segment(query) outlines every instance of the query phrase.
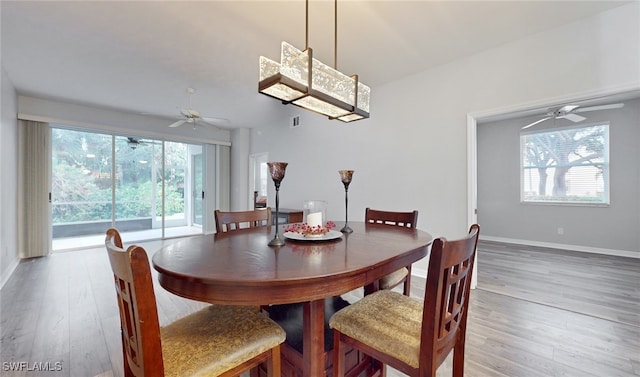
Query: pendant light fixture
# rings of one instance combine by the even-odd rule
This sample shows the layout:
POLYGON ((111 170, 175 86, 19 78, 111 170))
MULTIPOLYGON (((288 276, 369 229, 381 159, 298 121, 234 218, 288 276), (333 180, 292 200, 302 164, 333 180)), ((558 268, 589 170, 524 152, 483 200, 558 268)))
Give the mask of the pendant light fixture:
POLYGON ((260 71, 259 92, 282 101, 283 104, 292 104, 323 115, 346 122, 369 118, 369 110, 370 88, 359 82, 358 75, 347 76, 337 70, 337 0, 334 0, 334 64, 333 68, 313 58, 313 53, 308 42, 308 26, 309 0, 306 0, 305 39, 305 50, 301 51, 286 42, 282 42, 280 63, 274 61, 263 56, 260 57, 260 71))

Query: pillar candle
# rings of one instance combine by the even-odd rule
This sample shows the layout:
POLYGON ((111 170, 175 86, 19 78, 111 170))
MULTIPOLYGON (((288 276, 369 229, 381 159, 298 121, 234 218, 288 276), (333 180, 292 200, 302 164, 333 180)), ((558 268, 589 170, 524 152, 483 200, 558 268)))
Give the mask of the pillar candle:
POLYGON ((311 227, 323 226, 322 225, 322 212, 314 212, 316 213, 312 213, 308 214, 307 219, 307 225, 311 227))

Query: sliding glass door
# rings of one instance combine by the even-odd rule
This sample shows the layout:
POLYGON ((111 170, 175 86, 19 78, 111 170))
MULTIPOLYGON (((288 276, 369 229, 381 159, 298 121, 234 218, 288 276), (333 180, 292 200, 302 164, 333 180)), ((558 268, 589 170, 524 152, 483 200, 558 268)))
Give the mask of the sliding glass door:
POLYGON ((113 211, 112 178, 112 135, 92 133, 54 128, 52 132, 52 185, 51 189, 53 250, 73 248, 86 245, 87 241, 94 239, 112 224, 113 211))
POLYGON ((111 135, 60 128, 53 128, 52 163, 53 250, 77 248, 102 244, 105 230, 113 225, 120 230, 125 242, 130 242, 202 233, 202 219, 203 215, 202 194, 196 196, 194 191, 203 190, 202 146, 123 135, 111 135), (199 165, 193 161, 199 155, 199 165))
POLYGON ((193 212, 192 222, 194 226, 203 226, 204 206, 204 179, 203 175, 204 171, 204 163, 202 149, 201 147, 199 151, 195 150, 191 157, 192 171, 194 172, 192 180, 192 195, 194 208, 193 212))
POLYGON ((162 214, 161 202, 158 202, 163 192, 157 188, 161 183, 161 176, 158 172, 158 165, 161 170, 162 166, 156 162, 162 158, 162 142, 138 137, 115 136, 115 149, 114 158, 115 164, 114 191, 115 225, 122 233, 145 232, 134 238, 162 238, 162 229, 153 223, 156 212, 162 214))
POLYGON ((198 154, 202 155, 202 146, 190 144, 171 142, 165 142, 164 174, 161 181, 164 182, 164 211, 163 216, 157 215, 157 221, 164 220, 165 237, 173 237, 196 232, 201 233, 202 229, 201 221, 203 214, 202 200, 200 195, 199 206, 193 194, 196 182, 202 183, 204 170, 194 165, 192 160, 194 155, 198 154), (197 218, 199 222, 193 220, 197 218))

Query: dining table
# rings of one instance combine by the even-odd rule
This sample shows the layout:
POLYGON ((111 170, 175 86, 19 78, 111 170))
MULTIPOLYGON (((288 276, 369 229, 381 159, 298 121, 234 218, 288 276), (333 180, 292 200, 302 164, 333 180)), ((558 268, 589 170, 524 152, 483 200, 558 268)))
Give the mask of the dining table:
MULTIPOLYGON (((261 306, 268 307, 300 305, 302 346, 297 352, 283 352, 283 355, 299 354, 299 360, 288 362, 299 366, 299 376, 322 377, 331 367, 325 343, 326 317, 325 307, 328 300, 362 287, 369 287, 369 291, 376 289, 376 282, 385 275, 415 262, 427 256, 432 237, 427 231, 360 222, 349 222, 353 233, 343 233, 333 230, 321 237, 305 237, 298 233, 290 232, 291 225, 278 227, 278 235, 285 240, 284 246, 269 246, 269 241, 274 238, 275 226, 243 229, 232 232, 203 235, 186 238, 161 248, 152 256, 152 264, 157 272, 160 285, 168 291, 182 297, 212 304, 261 306)), ((341 229, 344 223, 336 222, 336 229, 341 229)))

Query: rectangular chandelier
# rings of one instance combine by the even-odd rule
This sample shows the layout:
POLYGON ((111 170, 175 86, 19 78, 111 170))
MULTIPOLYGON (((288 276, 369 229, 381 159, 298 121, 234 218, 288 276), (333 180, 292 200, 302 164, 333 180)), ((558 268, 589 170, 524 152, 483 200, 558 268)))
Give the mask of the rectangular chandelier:
POLYGON ((283 40, 282 44, 280 64, 263 56, 260 57, 260 71, 259 92, 280 100, 285 104, 292 104, 323 115, 346 122, 369 118, 369 110, 370 88, 359 82, 357 75, 348 76, 314 58, 311 47, 301 51, 283 40))

